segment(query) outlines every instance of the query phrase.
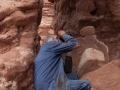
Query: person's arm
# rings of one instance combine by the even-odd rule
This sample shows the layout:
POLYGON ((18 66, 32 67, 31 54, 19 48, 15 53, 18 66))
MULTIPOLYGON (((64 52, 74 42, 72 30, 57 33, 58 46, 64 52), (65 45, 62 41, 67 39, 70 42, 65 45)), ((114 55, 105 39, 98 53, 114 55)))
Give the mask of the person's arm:
POLYGON ((63 32, 62 33, 58 33, 60 37, 61 36, 64 40, 66 42, 57 42, 53 41, 49 43, 52 43, 50 44, 51 48, 49 50, 57 54, 62 54, 70 51, 74 49, 73 48, 77 45, 78 45, 78 43, 76 39, 71 36, 66 34, 63 32))

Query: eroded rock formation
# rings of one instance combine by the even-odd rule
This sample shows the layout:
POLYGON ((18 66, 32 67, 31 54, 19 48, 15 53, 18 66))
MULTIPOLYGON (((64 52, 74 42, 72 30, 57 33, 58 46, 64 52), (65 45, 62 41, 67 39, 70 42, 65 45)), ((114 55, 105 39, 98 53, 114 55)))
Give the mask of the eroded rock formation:
POLYGON ((80 60, 78 67, 78 71, 77 72, 79 76, 80 77, 86 73, 91 72, 89 71, 93 71, 97 69, 106 64, 105 62, 105 58, 103 53, 102 52, 97 50, 93 48, 89 48, 85 50, 80 60))
POLYGON ((37 32, 38 26, 40 24, 42 11, 42 0, 0 0, 0 90, 33 90, 33 61, 35 57, 38 52, 39 48, 39 41, 40 39, 37 32))
MULTIPOLYGON (((77 39, 81 46, 76 49, 73 52, 72 50, 73 64, 73 71, 76 71, 78 67, 79 61, 80 63, 81 56, 86 49, 89 48, 93 48, 100 51, 104 54, 105 58, 105 61, 109 64, 107 64, 104 66, 103 66, 97 70, 94 69, 95 71, 85 74, 81 79, 88 79, 92 84, 92 90, 119 90, 120 87, 119 82, 119 66, 120 62, 118 61, 120 58, 120 12, 120 0, 47 0, 54 4, 54 12, 53 21, 51 25, 51 26, 55 31, 56 35, 58 33, 56 32, 62 29, 66 31, 67 32, 71 32, 72 35, 77 38, 77 39), (86 33, 82 32, 83 27, 87 27, 85 26, 94 26, 95 28, 95 32, 88 32, 86 33), (116 60, 109 63, 108 62, 112 60, 116 60), (96 35, 88 35, 91 34, 91 33, 96 35)), ((96 67, 96 62, 95 65, 96 67)), ((93 64, 93 66, 92 69, 94 66, 93 64)))
POLYGON ((92 85, 92 89, 90 90, 119 90, 120 88, 120 75, 119 77, 120 73, 120 61, 118 60, 114 60, 112 61, 99 69, 89 73, 85 74, 81 79, 85 79, 90 80, 90 81, 92 85))
MULTIPOLYGON (((52 4, 47 2, 44 9, 43 10, 43 21, 40 27, 39 25, 41 21, 42 13, 42 6, 43 0, 1 0, 0 3, 0 90, 34 90, 33 85, 33 61, 39 49, 39 43, 40 37, 39 39, 38 33, 41 37, 43 40, 47 34, 50 33, 54 33, 54 31, 50 30, 49 30, 51 26, 55 31, 56 32, 61 29, 65 30, 67 32, 71 32, 72 35, 77 39, 80 44, 80 47, 79 47, 72 52, 72 56, 74 61, 73 64, 74 65, 73 70, 76 71, 81 57, 84 51, 88 48, 93 48, 100 51, 104 54, 105 58, 105 60, 108 64, 109 60, 120 59, 120 30, 119 32, 120 26, 120 0, 48 0, 53 3, 53 7, 52 6, 52 4), (93 30, 91 36, 91 32, 86 34, 82 31, 82 28, 86 26, 94 26, 95 28, 95 33, 93 30), (52 13, 53 13, 51 9, 54 8, 54 16, 52 13), (37 34, 38 25, 40 29, 37 34), (52 18, 53 17, 53 21, 51 25, 52 18), (81 31, 82 33, 80 34, 81 31)), ((88 79, 92 82, 93 90, 97 90, 101 89, 110 90, 111 88, 117 90, 119 90, 119 82, 115 82, 112 84, 108 82, 104 83, 107 84, 111 85, 109 89, 107 89, 107 86, 103 87, 102 86, 105 79, 105 78, 100 77, 99 76, 103 74, 103 73, 107 73, 105 77, 109 77, 109 78, 105 80, 116 80, 114 81, 120 80, 118 76, 119 72, 116 72, 116 70, 119 71, 119 61, 115 61, 93 72, 87 74, 81 79, 88 79), (115 74, 116 78, 114 78, 110 79, 111 75, 111 72, 112 72, 113 77, 115 74), (118 85, 116 89, 111 87, 117 84, 118 85), (95 77, 94 76, 99 78, 98 81, 93 79, 95 77), (102 82, 98 83, 100 79, 101 81, 102 82), (108 70, 104 72, 104 69, 108 70), (107 72, 107 71, 112 71, 108 73, 107 72), (93 83, 96 82, 97 84, 93 83), (102 73, 97 73, 100 72, 102 73)))
POLYGON ((83 27, 88 26, 94 26, 96 31, 95 31, 97 35, 97 38, 102 41, 106 44, 107 44, 110 50, 109 54, 110 56, 110 60, 119 59, 120 59, 120 49, 119 45, 120 37, 120 30, 119 32, 120 26, 120 0, 48 0, 54 4, 54 17, 52 25, 52 28, 55 29, 56 32, 61 29, 71 32, 73 35, 74 36, 79 37, 80 35, 80 31, 83 27))
POLYGON ((102 42, 97 39, 95 35, 91 35, 91 36, 82 37, 78 37, 77 40, 79 42, 80 46, 72 51, 71 54, 72 52, 73 62, 74 60, 73 65, 73 71, 76 71, 78 67, 81 57, 84 51, 89 48, 92 48, 100 51, 104 54, 105 58, 105 62, 108 63, 109 61, 109 57, 108 53, 109 51, 107 46, 102 42))
POLYGON ((50 29, 51 27, 51 23, 53 19, 53 4, 49 2, 47 1, 49 0, 44 0, 44 3, 42 11, 42 18, 40 26, 39 24, 38 34, 39 34, 41 38, 40 43, 41 46, 44 40, 48 34, 54 34, 54 30, 50 29))

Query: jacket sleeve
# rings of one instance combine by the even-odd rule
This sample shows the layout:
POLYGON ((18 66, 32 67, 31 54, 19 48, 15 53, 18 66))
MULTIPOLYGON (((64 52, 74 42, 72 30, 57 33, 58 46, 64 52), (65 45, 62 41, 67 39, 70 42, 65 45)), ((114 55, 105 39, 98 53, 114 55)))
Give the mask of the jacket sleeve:
POLYGON ((65 34, 61 37, 63 38, 65 42, 58 42, 52 41, 50 45, 50 49, 49 50, 57 54, 62 54, 70 51, 73 50, 74 47, 78 44, 77 40, 72 37, 72 36, 65 34))

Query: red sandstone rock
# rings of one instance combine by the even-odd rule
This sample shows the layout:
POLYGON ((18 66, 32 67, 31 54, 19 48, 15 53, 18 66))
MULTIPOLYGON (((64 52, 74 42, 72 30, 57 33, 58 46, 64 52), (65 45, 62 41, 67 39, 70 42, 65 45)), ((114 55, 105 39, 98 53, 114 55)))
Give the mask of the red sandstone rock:
POLYGON ((54 0, 48 0, 49 2, 54 3, 54 0))
POLYGON ((1 0, 0 3, 0 90, 34 90, 33 83, 33 62, 35 57, 38 52, 39 48, 39 38, 37 30, 38 26, 37 25, 41 23, 39 22, 38 22, 41 16, 40 11, 40 10, 42 6, 42 2, 41 4, 39 0, 1 0))
POLYGON ((114 60, 109 63, 100 68, 99 69, 89 73, 85 74, 81 79, 85 79, 90 81, 92 85, 92 89, 90 90, 119 90, 120 88, 120 61, 118 60, 114 60))
MULTIPOLYGON (((79 42, 81 46, 76 49, 72 52, 73 62, 73 70, 76 71, 77 69, 78 63, 83 53, 86 49, 87 48, 94 48, 104 53, 106 62, 109 62, 109 54, 110 56, 110 60, 117 59, 119 59, 120 57, 120 52, 119 44, 120 46, 119 39, 120 36, 119 33, 120 26, 119 21, 120 21, 119 17, 120 13, 119 6, 120 1, 118 0, 85 0, 87 1, 81 0, 47 0, 49 1, 53 3, 54 3, 54 17, 53 21, 51 25, 52 27, 55 31, 56 32, 61 29, 71 32, 74 37, 76 37, 79 42), (95 31, 97 38, 93 36, 81 37, 79 36, 81 36, 79 32, 82 32, 81 29, 86 26, 93 26, 95 27, 95 31), (108 48, 109 48, 110 52, 108 52, 108 48), (106 43, 108 46, 107 48, 106 44, 105 46, 106 43)), ((112 64, 112 63, 106 65, 101 68, 98 66, 96 69, 96 66, 97 62, 94 63, 92 69, 87 71, 91 71, 91 72, 83 76, 82 79, 88 79, 91 81, 92 85, 92 90, 119 90, 120 87, 119 82, 119 65, 116 65, 117 63, 119 64, 119 61, 115 61, 116 64, 112 64), (98 70, 94 70, 97 69, 99 69, 98 70)), ((48 30, 44 28, 42 32, 40 33, 45 35, 48 34, 48 30)), ((45 14, 48 13, 48 9, 46 9, 45 14)), ((92 33, 89 30, 85 32, 88 33, 92 33)), ((89 66, 90 64, 86 65, 89 66)))
POLYGON ((85 11, 86 12, 91 12, 95 10, 95 4, 93 2, 95 1, 91 0, 85 0, 87 1, 82 0, 80 2, 79 0, 76 4, 76 8, 77 12, 85 11))
POLYGON ((68 32, 71 32, 73 36, 77 37, 81 36, 79 32, 80 32, 83 27, 88 26, 94 26, 95 28, 95 32, 97 36, 98 39, 108 45, 108 46, 110 50, 109 56, 110 54, 110 60, 116 59, 120 59, 120 53, 119 45, 120 37, 119 39, 120 21, 120 4, 120 0, 60 0, 56 1, 54 0, 50 0, 48 1, 54 2, 54 18, 52 23, 52 27, 55 31, 56 32, 61 29, 62 29, 68 32))
POLYGON ((83 36, 95 35, 95 28, 92 26, 87 26, 85 27, 80 30, 80 34, 83 36))
POLYGON ((105 57, 105 62, 108 63, 109 61, 109 54, 108 56, 109 51, 107 46, 102 42, 98 40, 97 40, 96 36, 86 36, 88 37, 84 37, 80 38, 82 37, 77 38, 78 42, 79 42, 80 46, 72 51, 71 54, 72 52, 73 62, 73 71, 76 71, 79 63, 82 55, 84 51, 88 48, 93 48, 102 52, 103 52, 103 53, 105 57))
POLYGON ((93 48, 90 48, 86 49, 81 57, 78 67, 77 72, 80 78, 83 74, 84 74, 97 69, 104 65, 105 64, 105 60, 104 55, 102 52, 97 50, 93 48))
MULTIPOLYGON (((119 31, 118 33, 119 27, 119 12, 120 14, 118 7, 119 9, 119 0, 89 0, 89 3, 88 1, 80 0, 67 0, 69 1, 63 0, 59 0, 57 1, 53 0, 49 0, 50 2, 54 2, 54 17, 53 21, 51 25, 52 27, 55 31, 56 32, 61 29, 71 32, 74 37, 76 37, 80 44, 80 47, 79 47, 72 52, 73 62, 73 70, 76 71, 77 69, 78 63, 83 53, 86 49, 87 48, 94 48, 104 53, 105 57, 105 60, 108 64, 109 60, 109 53, 108 48, 109 46, 110 52, 110 60, 118 58, 116 59, 119 59, 120 58, 119 47, 119 40, 118 42, 119 35, 119 31), (86 26, 93 26, 95 27, 95 31, 97 38, 95 36, 79 37, 81 36, 79 32, 82 32, 81 29, 86 26), (106 43, 108 46, 108 47, 105 45, 106 43), (105 44, 103 43, 104 41, 105 43, 105 44)), ((41 37, 46 38, 44 37, 48 34, 48 30, 46 30, 50 27, 47 27, 44 24, 43 27, 46 27, 41 31, 40 29, 40 34, 44 36, 41 37)), ((108 89, 106 87, 101 89, 102 85, 101 84, 105 82, 103 81, 99 84, 91 89, 96 90, 106 90, 108 89)), ((94 77, 94 73, 91 75, 94 80, 97 83, 99 83, 100 79, 99 78, 97 82, 96 80, 100 77, 100 75, 98 77, 94 77)), ((101 69, 98 65, 98 68, 94 67, 95 65, 96 67, 97 62, 95 62, 91 70, 89 71, 92 71, 99 68, 101 69)), ((110 80, 107 80, 106 82, 104 85, 106 86, 109 87, 109 86, 106 85, 105 84, 109 84, 110 85, 115 87, 114 85, 110 84, 112 81, 111 79, 111 82, 107 82, 110 80)), ((115 88, 110 88, 108 90, 118 90, 115 88)), ((90 34, 91 36, 91 30, 90 32, 89 30, 85 32, 90 34)), ((48 13, 48 9, 45 9, 45 14, 48 13)), ((107 77, 107 73, 105 78, 109 78, 111 77, 107 77)), ((103 68, 100 72, 104 71, 104 69, 103 68)), ((102 75, 107 72, 107 71, 101 74, 102 75)), ((99 72, 95 73, 97 74, 97 73, 99 74, 99 72)), ((116 79, 114 80, 116 80, 115 82, 118 80, 116 79)), ((109 69, 106 70, 110 71, 109 69)), ((85 79, 87 78, 82 78, 85 79)))
POLYGON ((53 17, 53 4, 49 2, 47 1, 49 0, 44 0, 44 6, 42 10, 42 18, 40 26, 39 24, 38 34, 39 34, 41 38, 40 45, 42 45, 44 40, 48 34, 54 34, 54 30, 51 29, 51 24, 53 17))

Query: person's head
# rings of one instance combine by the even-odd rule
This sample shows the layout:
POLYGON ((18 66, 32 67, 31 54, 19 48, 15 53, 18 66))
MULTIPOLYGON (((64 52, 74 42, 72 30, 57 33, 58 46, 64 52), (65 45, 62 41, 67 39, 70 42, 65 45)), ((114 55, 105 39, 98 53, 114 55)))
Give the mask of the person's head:
POLYGON ((57 35, 51 34, 49 35, 48 35, 46 39, 45 38, 44 43, 46 43, 50 41, 55 41, 59 42, 60 41, 57 35))

